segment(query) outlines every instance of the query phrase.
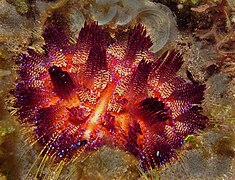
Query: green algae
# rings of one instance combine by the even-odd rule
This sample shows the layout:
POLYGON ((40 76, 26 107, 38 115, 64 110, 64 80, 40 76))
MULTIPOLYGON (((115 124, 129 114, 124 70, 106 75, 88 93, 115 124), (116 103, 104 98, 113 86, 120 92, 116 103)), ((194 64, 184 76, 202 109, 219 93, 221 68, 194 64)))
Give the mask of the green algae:
POLYGON ((202 145, 200 141, 198 139, 196 135, 192 134, 188 135, 184 140, 184 142, 188 144, 193 148, 200 148, 202 145))
MULTIPOLYGON (((210 112, 212 117, 216 117, 216 119, 219 119, 226 122, 233 124, 235 123, 235 114, 234 109, 235 107, 229 103, 223 102, 225 103, 215 104, 214 103, 214 107, 210 112)), ((219 125, 218 123, 222 121, 219 121, 219 122, 215 124, 219 125)))
POLYGON ((0 137, 2 137, 6 135, 14 132, 15 128, 12 124, 11 122, 7 121, 0 121, 0 137))
POLYGON ((179 0, 180 3, 191 3, 195 5, 196 4, 198 4, 202 1, 200 0, 179 0))
POLYGON ((15 6, 16 10, 19 14, 24 15, 28 13, 30 9, 30 5, 27 0, 7 0, 7 2, 9 2, 11 4, 15 6))

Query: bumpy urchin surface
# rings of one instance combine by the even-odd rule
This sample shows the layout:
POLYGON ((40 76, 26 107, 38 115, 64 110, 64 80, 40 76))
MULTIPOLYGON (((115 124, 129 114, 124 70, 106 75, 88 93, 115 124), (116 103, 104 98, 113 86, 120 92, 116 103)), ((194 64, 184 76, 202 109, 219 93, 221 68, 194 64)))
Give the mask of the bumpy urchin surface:
POLYGON ((174 51, 165 52, 161 57, 157 58, 149 50, 152 44, 150 37, 146 35, 146 31, 142 25, 138 25, 128 31, 128 35, 117 39, 112 39, 107 30, 93 23, 83 27, 75 44, 71 43, 61 27, 48 26, 43 35, 45 42, 45 53, 41 54, 29 49, 27 55, 23 53, 18 61, 19 67, 19 76, 13 93, 15 97, 14 106, 17 110, 18 120, 22 125, 34 127, 34 138, 42 147, 42 153, 50 155, 55 162, 71 160, 83 152, 92 151, 104 145, 116 147, 129 152, 138 158, 141 167, 145 170, 151 167, 159 166, 169 161, 174 154, 175 150, 181 146, 185 137, 200 129, 204 129, 208 121, 207 117, 200 114, 201 107, 199 107, 203 99, 203 92, 206 86, 193 82, 187 81, 176 75, 183 62, 181 53, 174 51))

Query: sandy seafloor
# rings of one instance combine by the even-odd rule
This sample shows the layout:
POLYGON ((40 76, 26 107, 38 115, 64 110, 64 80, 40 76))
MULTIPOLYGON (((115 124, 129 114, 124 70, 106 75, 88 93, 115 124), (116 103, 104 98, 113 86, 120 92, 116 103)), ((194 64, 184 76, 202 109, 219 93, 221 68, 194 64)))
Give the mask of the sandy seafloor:
POLYGON ((231 0, 226 1, 200 0, 166 0, 158 1, 168 6, 172 11, 144 0, 135 1, 121 0, 100 1, 66 0, 45 1, 35 0, 0 0, 0 107, 0 179, 108 179, 230 179, 235 179, 235 136, 235 47, 235 2, 231 0), (13 109, 9 106, 11 98, 9 91, 14 87, 14 83, 17 77, 15 61, 20 53, 24 52, 28 46, 40 51, 44 42, 42 36, 43 30, 48 23, 54 22, 64 25, 74 39, 83 25, 84 21, 97 21, 109 28, 114 32, 121 28, 126 28, 139 22, 145 24, 154 42, 153 50, 157 55, 169 48, 176 48, 184 53, 184 64, 179 73, 185 77, 186 69, 191 72, 195 80, 206 84, 205 99, 203 103, 203 113, 209 117, 213 125, 195 136, 190 136, 182 148, 177 151, 178 159, 173 160, 150 174, 142 174, 138 172, 136 159, 129 154, 116 149, 104 147, 96 152, 85 155, 79 160, 64 167, 59 175, 51 164, 47 163, 38 177, 34 177, 40 165, 40 160, 36 161, 39 151, 37 146, 30 147, 27 141, 29 134, 26 129, 22 129, 15 116, 11 116, 8 111, 13 109), (212 27, 216 27, 216 31, 210 31, 212 27), (214 22, 217 15, 216 21, 222 21, 227 23, 214 22), (161 22, 166 23, 162 26, 158 24, 161 22))

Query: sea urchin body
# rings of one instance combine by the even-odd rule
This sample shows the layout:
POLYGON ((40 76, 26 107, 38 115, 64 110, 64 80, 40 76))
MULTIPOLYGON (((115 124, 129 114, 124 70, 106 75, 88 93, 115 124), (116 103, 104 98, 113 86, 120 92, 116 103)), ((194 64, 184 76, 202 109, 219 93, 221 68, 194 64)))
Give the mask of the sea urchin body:
POLYGON ((113 39, 106 30, 96 24, 84 25, 75 44, 71 43, 62 29, 54 26, 47 27, 43 35, 45 42, 45 53, 41 54, 29 49, 27 54, 22 54, 18 62, 19 66, 19 77, 16 84, 16 88, 13 92, 15 99, 14 106, 17 110, 19 121, 23 126, 28 124, 34 127, 35 138, 44 148, 43 152, 52 156, 56 161, 73 159, 81 151, 91 151, 105 145, 122 149, 131 153, 138 158, 143 169, 158 166, 168 161, 174 154, 175 149, 181 146, 185 137, 199 129, 205 128, 208 118, 200 114, 198 105, 203 99, 203 92, 206 86, 195 83, 191 83, 176 75, 183 62, 181 54, 175 51, 166 52, 159 58, 155 58, 152 52, 148 50, 152 44, 150 37, 146 35, 146 31, 142 25, 138 25, 129 30, 129 34, 121 38, 113 39))

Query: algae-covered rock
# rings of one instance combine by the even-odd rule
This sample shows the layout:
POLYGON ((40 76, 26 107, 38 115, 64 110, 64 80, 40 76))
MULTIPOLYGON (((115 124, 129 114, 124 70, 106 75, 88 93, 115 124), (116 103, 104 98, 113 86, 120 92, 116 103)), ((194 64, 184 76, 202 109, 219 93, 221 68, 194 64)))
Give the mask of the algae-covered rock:
POLYGON ((137 167, 138 162, 137 162, 136 158, 120 150, 114 149, 108 147, 104 147, 93 153, 82 162, 78 162, 78 179, 95 179, 99 180, 104 179, 136 179, 139 175, 137 167))
POLYGON ((187 147, 184 151, 180 153, 180 157, 176 161, 172 161, 172 163, 162 168, 159 172, 160 177, 163 179, 221 179, 225 178, 226 179, 233 179, 234 174, 231 168, 233 164, 234 154, 235 154, 234 147, 234 133, 219 130, 219 131, 214 130, 205 133, 193 139, 200 143, 197 148, 194 147, 196 142, 187 142, 183 148, 187 147), (190 149, 190 143, 193 143, 190 149))
MULTIPOLYGON (((5 109, 5 100, 9 91, 14 85, 16 77, 15 74, 16 67, 13 58, 23 51, 24 47, 31 46, 38 50, 43 45, 44 41, 41 36, 44 29, 48 22, 59 22, 70 31, 75 39, 85 20, 97 20, 104 15, 112 18, 113 22, 119 22, 118 26, 112 26, 114 29, 128 21, 128 14, 135 16, 131 12, 135 12, 137 6, 140 13, 133 22, 136 23, 141 20, 147 22, 153 33, 158 31, 154 17, 159 15, 164 17, 162 10, 158 14, 154 5, 144 4, 148 1, 134 1, 138 3, 134 6, 130 6, 132 1, 117 0, 113 1, 93 1, 69 0, 45 1, 37 0, 33 1, 25 0, 0 0, 0 79, 1 83, 0 92, 1 99, 0 134, 0 179, 22 179, 29 173, 28 179, 33 179, 39 168, 42 158, 36 161, 40 152, 35 147, 31 147, 25 139, 29 137, 22 137, 22 131, 14 130, 20 127, 14 124, 14 120, 5 109), (37 10, 31 11, 32 6, 37 10), (119 12, 119 14, 111 14, 114 12, 119 12), (110 3, 116 6, 110 7, 110 3), (97 2, 102 4, 93 5, 97 2), (119 11, 114 9, 119 7, 119 11), (26 15, 32 13, 30 17, 26 15)), ((180 41, 176 42, 176 49, 185 51, 185 61, 181 73, 185 74, 186 70, 190 71, 195 79, 201 83, 205 83, 207 87, 203 108, 205 109, 205 114, 211 118, 210 122, 212 127, 208 128, 206 132, 198 132, 198 134, 189 136, 185 139, 185 146, 178 151, 179 157, 159 169, 155 177, 163 179, 234 179, 234 153, 235 145, 234 141, 235 105, 235 88, 234 77, 220 71, 219 64, 212 64, 212 71, 206 65, 211 63, 210 60, 217 57, 217 53, 213 51, 212 42, 199 42, 195 40, 192 33, 196 27, 211 28, 213 16, 207 13, 201 14, 197 12, 193 12, 191 8, 206 3, 206 0, 161 0, 154 2, 162 3, 174 12, 167 16, 174 19, 166 20, 175 22, 175 17, 177 20, 177 27, 181 32, 180 41)), ((136 179, 140 176, 138 171, 136 158, 120 150, 104 147, 95 152, 85 155, 85 158, 73 164, 69 164, 65 170, 61 172, 59 179, 64 179, 69 178, 70 168, 74 168, 74 173, 70 179, 136 179)), ((40 171, 41 175, 37 179, 48 177, 52 170, 46 167, 51 165, 49 161, 40 171)), ((234 24, 234 14, 228 14, 233 26, 234 24)), ((233 8, 234 0, 228 0, 228 5, 233 8)), ((143 173, 143 179, 152 177, 143 173)), ((165 29, 160 25, 160 30, 165 29)), ((154 41, 158 41, 156 36, 154 41)), ((154 42, 158 46, 158 42, 154 42)))

